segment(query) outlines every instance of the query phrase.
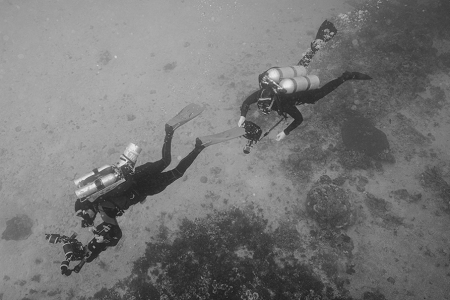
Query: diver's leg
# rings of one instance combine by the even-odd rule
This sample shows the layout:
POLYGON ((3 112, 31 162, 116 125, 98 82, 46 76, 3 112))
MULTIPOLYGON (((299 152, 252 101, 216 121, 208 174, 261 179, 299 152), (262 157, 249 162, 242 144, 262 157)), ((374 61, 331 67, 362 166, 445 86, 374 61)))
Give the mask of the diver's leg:
POLYGON ((158 161, 154 162, 149 162, 135 168, 135 178, 146 176, 154 174, 160 173, 171 164, 171 144, 173 135, 175 130, 184 124, 188 122, 196 117, 201 114, 204 109, 201 105, 191 103, 186 106, 174 117, 167 122, 165 126, 165 131, 166 133, 162 149, 162 159, 158 161))
MULTIPOLYGON (((307 50, 307 51, 301 59, 297 64, 299 66, 308 67, 311 62, 313 57, 315 54, 319 49, 317 48, 313 48, 313 46, 311 46, 311 48, 307 50)), ((313 45, 312 43, 311 45, 313 45)))
POLYGON ((343 83, 346 81, 341 76, 327 83, 321 87, 317 89, 304 92, 303 91, 301 95, 299 98, 301 103, 304 103, 313 104, 324 97, 325 96, 333 91, 337 88, 343 83))
POLYGON ((201 143, 201 142, 198 138, 194 149, 184 158, 180 162, 177 167, 172 170, 144 178, 141 178, 136 184, 135 190, 141 195, 149 196, 157 194, 161 192, 167 188, 171 184, 178 179, 182 177, 188 168, 189 168, 200 153, 205 147, 201 143))
POLYGON ((162 149, 162 158, 155 162, 148 162, 135 168, 135 172, 134 179, 137 179, 141 177, 146 176, 153 174, 161 173, 166 167, 170 165, 171 161, 171 144, 174 131, 170 126, 166 125, 165 129, 166 133, 162 149))
POLYGON ((347 80, 369 80, 373 78, 365 74, 357 72, 351 72, 345 71, 341 76, 327 83, 323 86, 318 89, 305 92, 301 97, 301 103, 309 103, 311 104, 316 102, 324 97, 336 89, 347 80))
POLYGON ((166 134, 165 136, 163 145, 162 150, 162 160, 164 163, 164 167, 161 171, 167 167, 171 162, 171 144, 174 132, 173 128, 170 126, 166 124, 165 129, 166 134))
POLYGON ((94 238, 87 244, 87 248, 89 251, 89 255, 86 260, 87 263, 91 262, 98 257, 101 252, 106 250, 108 247, 112 247, 117 245, 119 241, 122 237, 122 231, 118 225, 111 224, 104 222, 95 228, 96 233, 94 238))
POLYGON ((175 175, 179 178, 183 176, 186 171, 205 147, 199 139, 197 137, 195 148, 185 157, 184 157, 173 171, 174 171, 180 175, 175 175))

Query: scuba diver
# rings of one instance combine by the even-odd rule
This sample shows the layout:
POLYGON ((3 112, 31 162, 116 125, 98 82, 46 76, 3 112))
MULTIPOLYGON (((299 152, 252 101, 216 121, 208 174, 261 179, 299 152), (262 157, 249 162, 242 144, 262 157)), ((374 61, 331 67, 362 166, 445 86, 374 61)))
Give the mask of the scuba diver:
POLYGON ((50 243, 64 243, 66 258, 61 265, 61 273, 68 276, 74 271, 78 273, 86 262, 91 262, 109 247, 116 246, 123 235, 116 218, 121 216, 129 207, 138 203, 143 203, 147 197, 160 193, 176 180, 182 177, 203 149, 211 145, 226 141, 239 136, 256 139, 260 138, 261 130, 251 122, 247 122, 243 128, 239 128, 212 135, 196 138, 195 148, 185 157, 179 163, 174 169, 163 172, 171 163, 171 143, 174 132, 177 128, 196 117, 203 111, 203 107, 196 104, 189 104, 165 125, 165 136, 162 151, 162 158, 155 162, 148 162, 134 168, 141 148, 131 143, 120 157, 119 162, 114 166, 107 165, 96 169, 73 181, 78 188, 75 192, 77 196, 74 208, 77 216, 82 218, 81 227, 93 227, 95 218, 99 213, 103 222, 93 229, 94 237, 83 247, 74 237, 61 236, 57 234, 46 235, 50 243), (69 269, 69 262, 71 261, 82 260, 74 269, 69 269), (78 255, 73 255, 74 251, 78 255))
POLYGON ((174 131, 179 127, 196 117, 203 111, 203 107, 196 104, 189 104, 165 125, 165 136, 162 149, 162 158, 155 162, 148 162, 134 168, 138 156, 142 149, 131 142, 121 156, 119 162, 114 166, 107 165, 97 169, 79 178, 74 181, 78 188, 75 192, 77 196, 74 207, 77 216, 82 218, 81 227, 92 227, 97 214, 99 213, 103 222, 93 229, 94 237, 86 246, 86 253, 85 262, 92 262, 103 250, 117 245, 122 236, 122 232, 116 220, 131 206, 145 201, 147 196, 155 195, 165 190, 167 186, 183 176, 186 171, 200 153, 208 145, 203 145, 198 137, 194 149, 185 157, 178 164, 174 169, 163 172, 171 163, 171 144, 174 131))
MULTIPOLYGON (((241 128, 246 120, 246 116, 251 104, 257 103, 258 107, 263 114, 268 114, 274 110, 285 119, 289 114, 294 120, 284 130, 277 134, 276 139, 278 141, 282 140, 293 130, 303 122, 303 116, 295 105, 308 104, 313 104, 334 90, 347 80, 368 80, 373 79, 369 76, 358 72, 350 72, 346 71, 339 77, 327 83, 323 86, 319 88, 319 80, 317 76, 313 75, 306 75, 306 69, 315 53, 321 49, 325 44, 335 36, 337 30, 331 22, 325 20, 321 25, 315 39, 311 44, 310 48, 296 66, 280 68, 272 68, 259 75, 259 79, 260 89, 248 96, 244 101, 240 109, 241 115, 237 125, 241 128)), ((278 123, 270 129, 270 132, 278 123)))

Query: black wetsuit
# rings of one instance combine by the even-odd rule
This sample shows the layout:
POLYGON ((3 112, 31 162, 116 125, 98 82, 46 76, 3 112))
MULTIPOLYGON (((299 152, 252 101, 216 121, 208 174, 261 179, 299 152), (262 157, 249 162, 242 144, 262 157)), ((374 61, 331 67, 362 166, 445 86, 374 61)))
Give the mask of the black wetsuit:
POLYGON ((135 168, 135 171, 130 180, 120 186, 111 192, 97 199, 94 203, 90 203, 88 208, 94 211, 95 215, 92 220, 93 221, 98 212, 104 222, 96 227, 95 234, 103 236, 104 240, 100 243, 95 239, 91 240, 88 245, 91 254, 86 261, 89 262, 96 258, 98 255, 108 247, 116 246, 122 236, 122 232, 115 217, 121 216, 123 212, 133 205, 143 201, 146 197, 160 193, 168 186, 178 179, 182 177, 187 169, 194 161, 204 147, 197 147, 181 160, 177 167, 169 171, 163 172, 171 163, 171 144, 173 132, 166 133, 162 150, 162 158, 155 162, 148 162, 135 168))
MULTIPOLYGON (((296 106, 296 105, 307 104, 313 104, 337 88, 345 81, 342 77, 338 77, 318 89, 306 91, 302 91, 290 94, 277 94, 278 100, 274 101, 272 106, 272 110, 276 111, 283 115, 286 113, 291 116, 294 120, 283 132, 287 135, 303 122, 303 116, 296 106)), ((251 105, 257 102, 263 90, 261 89, 256 91, 247 97, 240 108, 241 116, 246 117, 248 111, 251 105)))

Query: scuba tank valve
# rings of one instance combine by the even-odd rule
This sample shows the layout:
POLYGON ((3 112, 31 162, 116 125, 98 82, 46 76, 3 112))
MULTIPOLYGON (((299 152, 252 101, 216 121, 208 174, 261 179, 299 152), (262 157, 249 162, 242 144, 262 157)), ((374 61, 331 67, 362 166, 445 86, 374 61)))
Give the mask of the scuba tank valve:
POLYGON ((120 155, 120 160, 117 164, 119 167, 125 164, 128 164, 131 165, 133 169, 137 161, 139 155, 142 150, 142 148, 138 146, 133 143, 129 143, 128 145, 121 156, 120 155))

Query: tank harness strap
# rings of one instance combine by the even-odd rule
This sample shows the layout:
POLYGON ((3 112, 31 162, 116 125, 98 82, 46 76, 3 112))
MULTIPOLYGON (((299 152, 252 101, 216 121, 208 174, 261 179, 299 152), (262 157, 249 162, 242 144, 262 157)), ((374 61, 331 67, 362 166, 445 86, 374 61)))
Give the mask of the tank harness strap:
MULTIPOLYGON (((271 102, 269 107, 267 108, 271 111, 275 100, 275 96, 272 96, 271 98, 271 102)), ((265 90, 263 89, 261 89, 259 97, 259 99, 264 99, 263 94, 265 90)), ((276 92, 275 95, 277 95, 276 92)), ((267 99, 266 97, 265 99, 267 99)))
POLYGON ((273 97, 277 105, 277 112, 282 118, 287 119, 287 114, 283 111, 281 101, 279 98, 278 94, 276 92, 274 96, 275 97, 273 97))

